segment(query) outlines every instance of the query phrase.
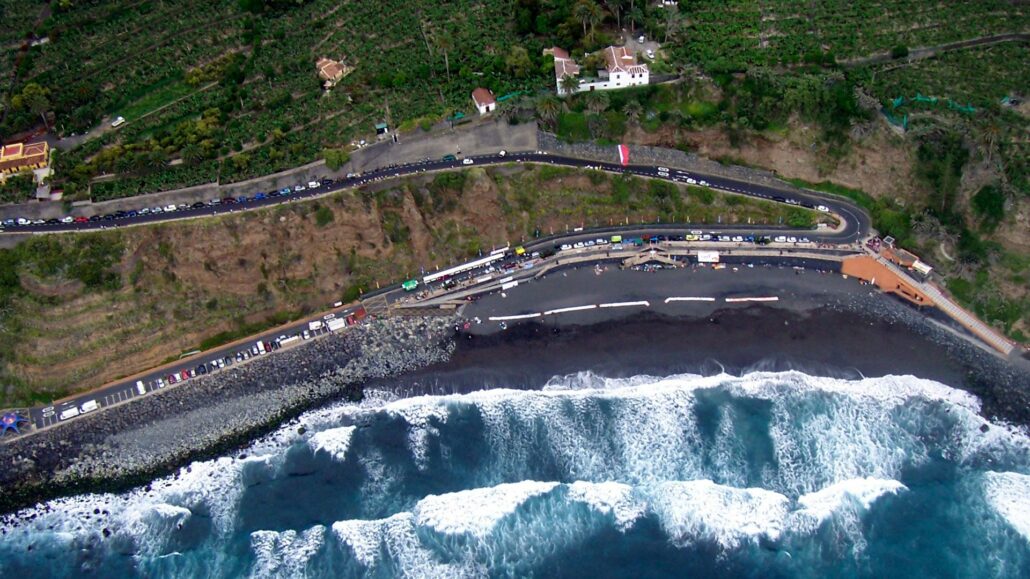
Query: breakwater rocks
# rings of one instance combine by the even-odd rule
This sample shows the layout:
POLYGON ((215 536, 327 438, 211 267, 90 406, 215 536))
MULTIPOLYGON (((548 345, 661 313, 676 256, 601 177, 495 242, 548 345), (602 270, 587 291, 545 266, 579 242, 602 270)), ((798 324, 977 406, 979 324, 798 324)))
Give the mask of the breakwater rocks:
POLYGON ((448 359, 453 350, 453 317, 410 317, 374 320, 338 334, 331 335, 242 364, 235 365, 216 374, 197 377, 184 384, 0 446, 0 511, 8 511, 61 493, 130 486, 169 469, 208 454, 221 452, 248 441, 253 435, 325 400, 344 397, 359 400, 364 381, 398 375, 448 359))
MULTIPOLYGON (((957 362, 966 370, 964 384, 950 384, 969 391, 981 399, 984 416, 995 422, 1004 422, 1030 428, 1030 363, 1014 354, 1011 359, 1004 359, 969 335, 969 333, 939 310, 934 308, 917 308, 898 298, 871 291, 867 294, 860 294, 848 299, 832 301, 826 305, 828 310, 857 313, 866 318, 902 328, 942 348, 951 362, 957 362)), ((899 356, 900 352, 884 352, 888 356, 899 356)))

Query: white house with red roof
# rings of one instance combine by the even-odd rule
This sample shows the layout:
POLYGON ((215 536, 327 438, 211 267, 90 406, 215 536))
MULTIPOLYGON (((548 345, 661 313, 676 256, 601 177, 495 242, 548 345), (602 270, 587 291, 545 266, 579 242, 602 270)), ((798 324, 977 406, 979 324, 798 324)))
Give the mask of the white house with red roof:
POLYGON ((480 115, 484 115, 496 109, 496 100, 492 92, 488 89, 480 87, 472 91, 472 99, 480 115))
POLYGON ((580 82, 576 93, 597 90, 611 90, 649 84, 649 70, 646 64, 637 62, 635 54, 627 47, 610 46, 602 51, 606 67, 598 70, 596 78, 588 78, 581 75, 581 67, 572 59, 567 51, 557 47, 550 49, 554 56, 554 60, 557 94, 562 97, 567 93, 562 82, 566 77, 579 78, 580 82))

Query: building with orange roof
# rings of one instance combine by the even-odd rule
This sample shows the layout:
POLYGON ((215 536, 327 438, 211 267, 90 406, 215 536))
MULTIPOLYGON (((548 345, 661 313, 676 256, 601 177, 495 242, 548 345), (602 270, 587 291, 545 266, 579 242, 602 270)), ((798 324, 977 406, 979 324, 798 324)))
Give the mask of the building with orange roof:
POLYGON ((0 180, 4 180, 9 175, 46 168, 49 163, 50 153, 49 144, 43 141, 28 143, 13 143, 0 147, 0 180))
POLYGON ((569 55, 566 50, 556 47, 549 50, 554 57, 554 62, 557 92, 561 97, 567 92, 562 85, 563 79, 567 77, 581 78, 581 81, 576 92, 617 89, 649 84, 649 70, 646 64, 638 63, 634 51, 624 46, 609 46, 601 52, 605 62, 605 68, 598 70, 596 78, 582 78, 581 68, 569 55))
POLYGON ((496 108, 496 100, 493 93, 488 89, 482 87, 478 87, 472 93, 472 99, 480 115, 484 115, 495 110, 496 108))
POLYGON ((351 71, 348 68, 339 62, 322 56, 316 63, 316 67, 319 76, 324 82, 326 88, 330 88, 340 81, 345 76, 351 71))

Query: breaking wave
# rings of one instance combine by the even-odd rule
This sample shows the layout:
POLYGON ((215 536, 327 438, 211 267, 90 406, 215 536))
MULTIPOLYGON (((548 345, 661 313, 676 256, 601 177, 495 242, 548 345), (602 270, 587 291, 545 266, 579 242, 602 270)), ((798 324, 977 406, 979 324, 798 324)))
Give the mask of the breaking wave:
POLYGON ((279 577, 310 576, 570 576, 639 575, 642 569, 711 576, 883 576, 969 575, 1026 576, 1030 571, 1030 440, 1022 430, 985 421, 975 396, 931 381, 901 375, 853 380, 813 377, 797 372, 702 376, 606 378, 586 372, 553 378, 540 390, 486 390, 468 394, 397 399, 378 391, 361 404, 341 404, 315 411, 255 442, 244 455, 194 463, 175 474, 125 494, 79 495, 19 512, 2 526, 0 570, 9 573, 47 571, 47 575, 279 577))

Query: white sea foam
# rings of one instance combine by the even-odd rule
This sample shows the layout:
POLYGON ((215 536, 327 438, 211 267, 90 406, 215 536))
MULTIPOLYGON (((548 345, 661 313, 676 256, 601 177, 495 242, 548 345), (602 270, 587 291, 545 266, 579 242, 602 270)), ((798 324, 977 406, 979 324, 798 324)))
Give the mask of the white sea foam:
POLYGON ((600 513, 612 515, 618 528, 622 531, 632 527, 636 521, 644 515, 647 508, 646 504, 634 498, 632 487, 626 484, 610 481, 596 483, 584 481, 577 481, 567 485, 569 500, 583 502, 600 513))
POLYGON ((356 561, 371 572, 380 566, 384 555, 395 564, 393 572, 405 577, 458 577, 462 575, 456 566, 440 561, 432 551, 423 546, 415 528, 414 515, 408 512, 403 512, 384 519, 372 520, 352 520, 336 522, 332 526, 332 530, 340 542, 349 548, 356 561))
POLYGON ((262 530, 251 533, 251 549, 256 557, 250 573, 250 577, 296 577, 304 575, 305 568, 324 543, 326 530, 324 526, 317 525, 298 534, 294 529, 280 532, 262 530))
POLYGON ((672 542, 678 546, 688 546, 700 540, 712 541, 724 549, 733 549, 764 536, 770 539, 777 539, 782 532, 790 501, 784 496, 778 493, 758 488, 741 489, 719 485, 707 480, 662 483, 649 490, 651 497, 651 508, 658 517, 672 542))
POLYGON ((444 534, 468 534, 482 538, 489 534, 498 522, 514 512, 523 503, 530 498, 547 493, 554 489, 558 483, 549 482, 525 481, 438 495, 430 495, 419 501, 414 510, 416 524, 444 534))
POLYGON ((822 521, 827 519, 843 507, 853 505, 867 511, 874 502, 884 495, 897 493, 908 490, 905 485, 895 480, 865 478, 845 480, 815 492, 804 495, 798 498, 797 503, 801 508, 798 512, 818 521, 822 521))
POLYGON ((983 483, 984 495, 987 502, 1012 528, 1030 542, 1030 476, 1012 472, 985 472, 983 476, 983 483))
POLYGON ((312 436, 309 442, 312 449, 316 452, 323 451, 329 454, 335 460, 341 462, 345 459, 348 448, 349 449, 352 437, 356 429, 354 426, 345 426, 317 432, 312 436))

